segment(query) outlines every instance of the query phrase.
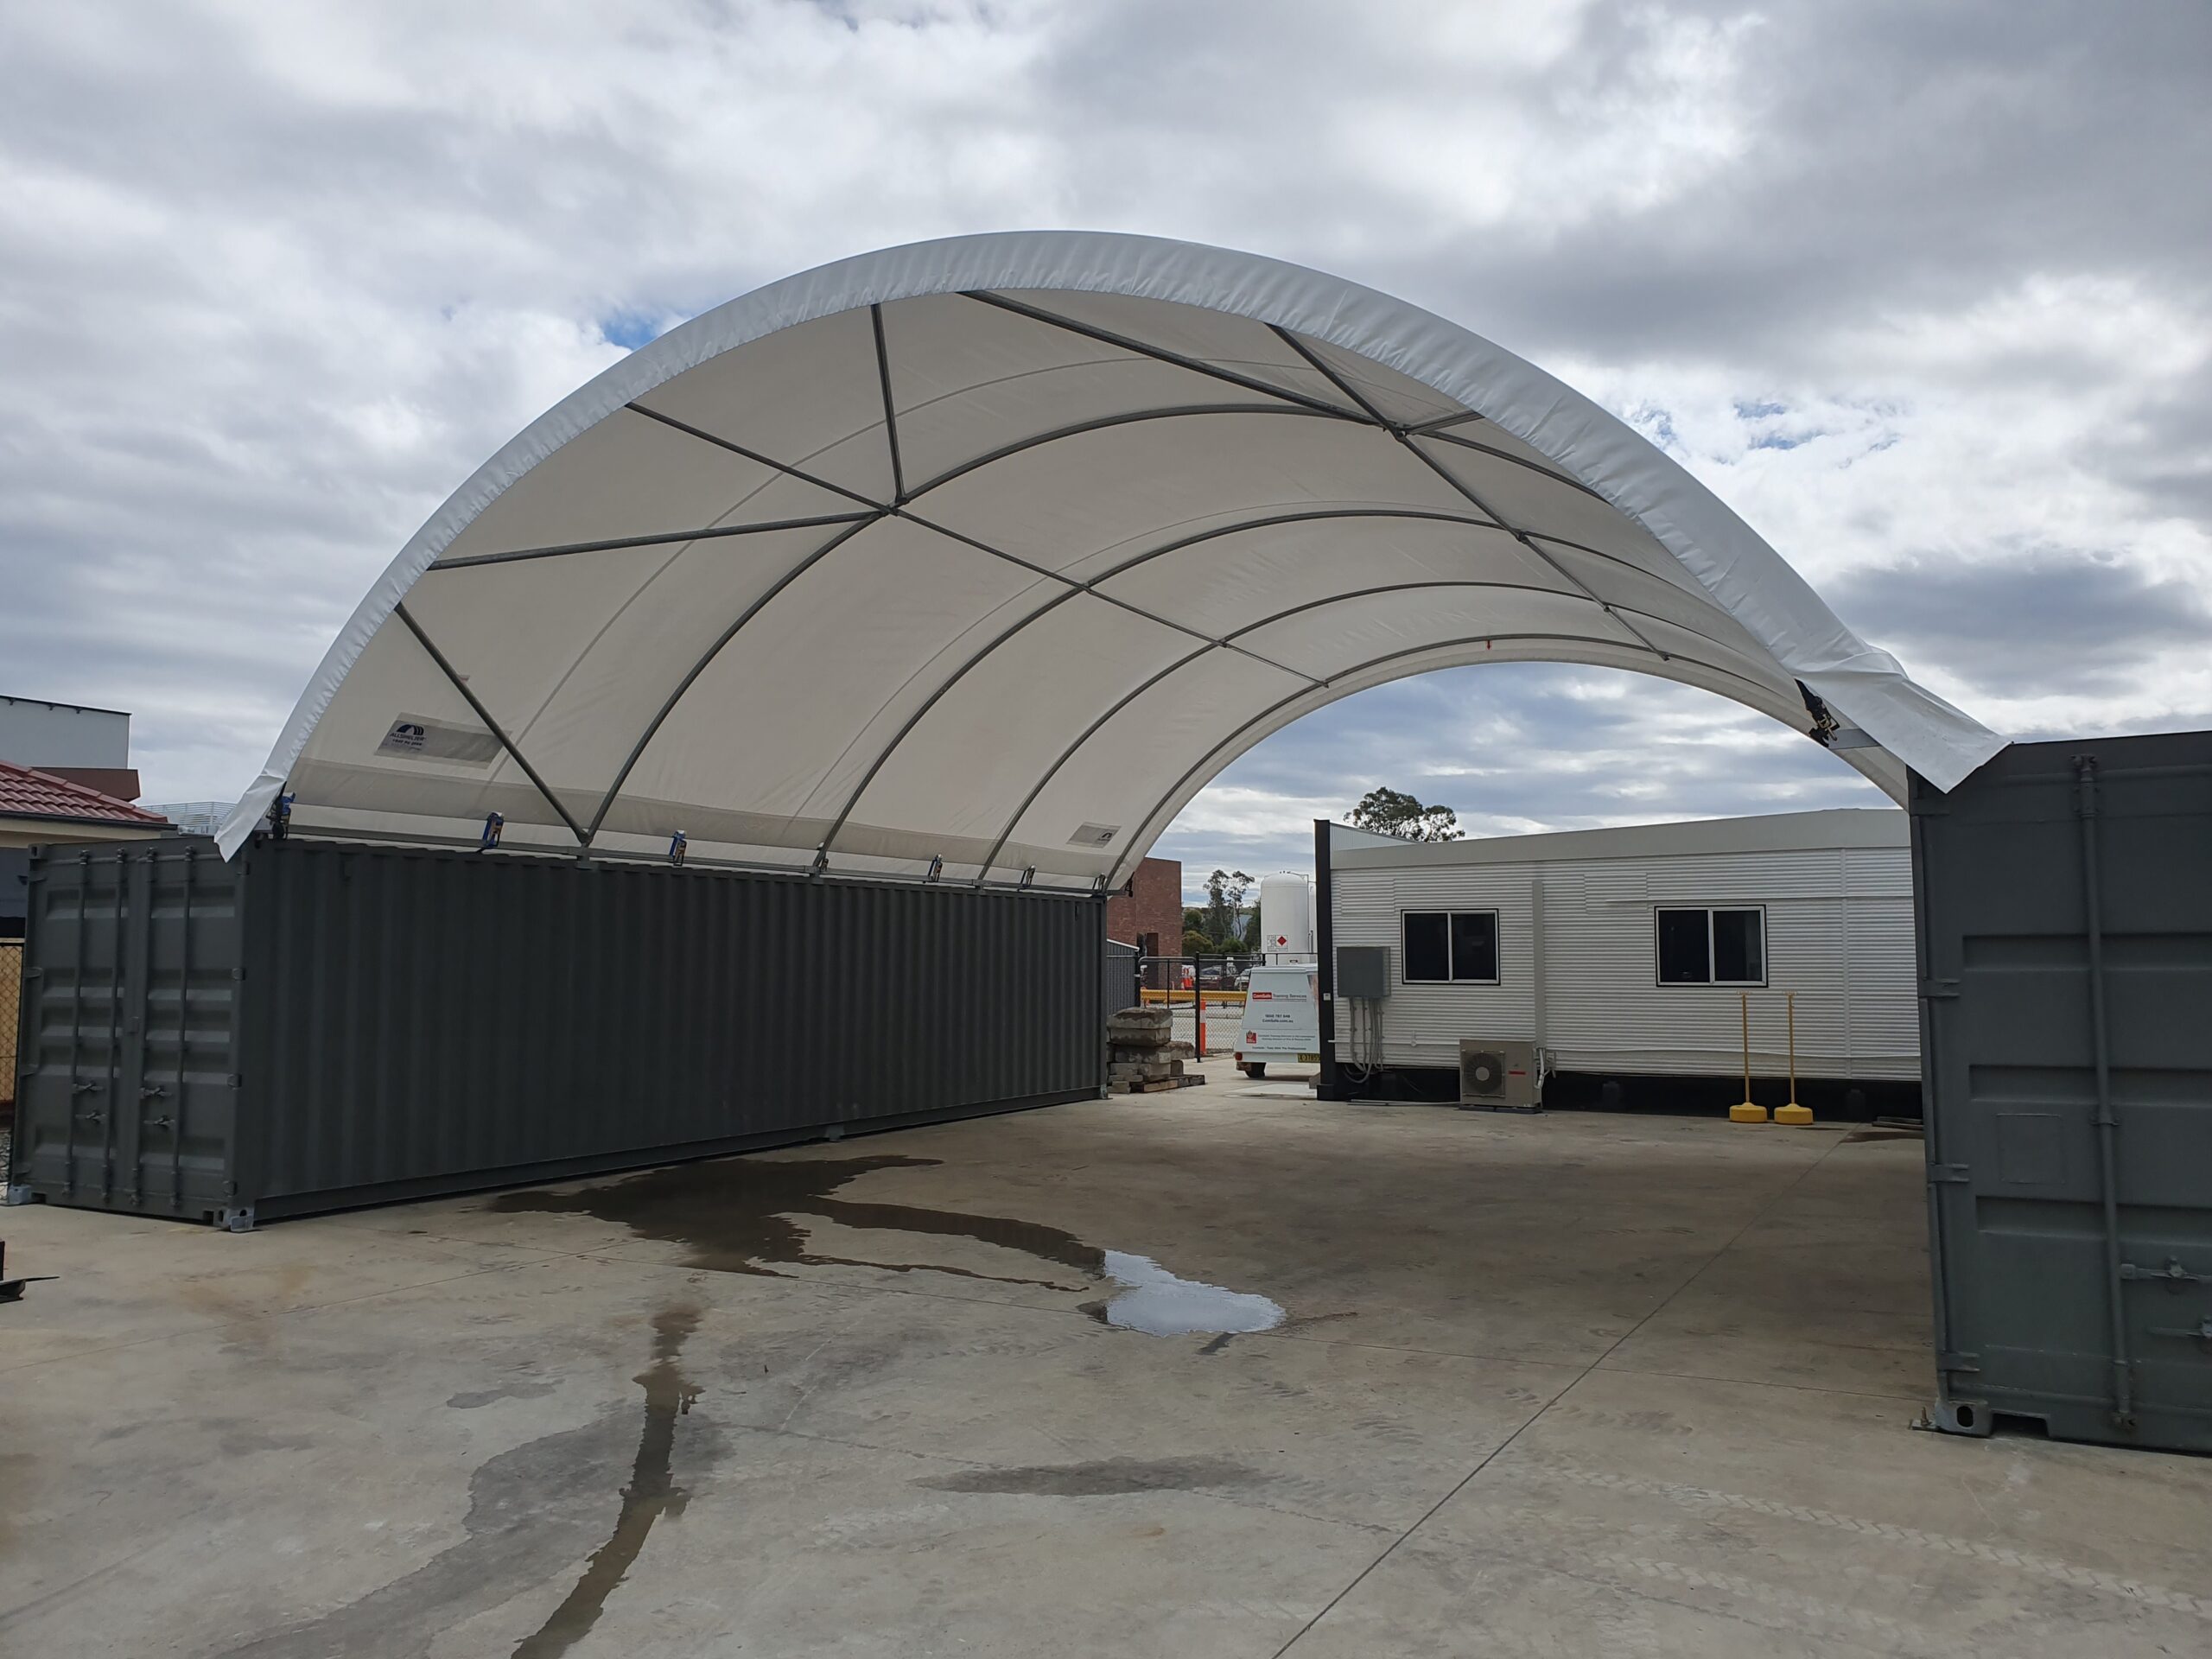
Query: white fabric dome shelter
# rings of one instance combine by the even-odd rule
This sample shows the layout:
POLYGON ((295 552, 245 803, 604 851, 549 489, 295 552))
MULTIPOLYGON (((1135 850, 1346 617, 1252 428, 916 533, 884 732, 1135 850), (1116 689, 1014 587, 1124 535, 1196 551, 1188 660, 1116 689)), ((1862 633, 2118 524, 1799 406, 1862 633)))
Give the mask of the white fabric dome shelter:
POLYGON ((1541 659, 1629 668, 1713 690, 1814 735, 1900 799, 1907 766, 1948 788, 2003 744, 1852 634, 1776 552, 1656 447, 1529 364, 1442 319, 1348 282, 1244 253, 1117 234, 1014 232, 925 244, 862 256, 778 283, 698 317, 620 362, 530 426, 472 477, 408 543, 342 631, 220 841, 233 854, 282 791, 292 794, 294 833, 474 844, 487 813, 503 813, 508 849, 657 855, 682 830, 694 860, 1081 888, 1118 884, 1190 797, 1239 753, 1300 716, 1357 690, 1450 664, 1541 659))

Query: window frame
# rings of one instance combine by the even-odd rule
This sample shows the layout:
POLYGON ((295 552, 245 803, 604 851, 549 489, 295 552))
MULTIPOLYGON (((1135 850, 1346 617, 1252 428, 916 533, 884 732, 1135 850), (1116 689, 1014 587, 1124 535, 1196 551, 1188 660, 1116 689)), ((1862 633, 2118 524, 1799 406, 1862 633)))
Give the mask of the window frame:
POLYGON ((1763 903, 1655 903, 1651 909, 1653 951, 1652 966, 1655 987, 1666 990, 1688 990, 1702 988, 1763 989, 1770 985, 1771 969, 1767 906, 1763 903), (1664 976, 1662 959, 1660 917, 1663 912, 1701 912, 1705 914, 1707 977, 1702 981, 1669 980, 1664 976), (1718 952, 1713 917, 1721 911, 1758 914, 1761 975, 1758 979, 1723 980, 1716 977, 1718 952))
POLYGON ((1460 908, 1401 908, 1398 968, 1399 982, 1404 986, 1458 986, 1497 987, 1503 984, 1503 933, 1501 912, 1492 906, 1460 908), (1454 951, 1452 940, 1453 918, 1461 916, 1486 916, 1490 918, 1491 950, 1496 959, 1497 974, 1488 978, 1459 977, 1454 972, 1454 951), (1446 978, 1413 978, 1408 972, 1410 959, 1406 940, 1406 921, 1414 915, 1443 917, 1445 923, 1446 978))

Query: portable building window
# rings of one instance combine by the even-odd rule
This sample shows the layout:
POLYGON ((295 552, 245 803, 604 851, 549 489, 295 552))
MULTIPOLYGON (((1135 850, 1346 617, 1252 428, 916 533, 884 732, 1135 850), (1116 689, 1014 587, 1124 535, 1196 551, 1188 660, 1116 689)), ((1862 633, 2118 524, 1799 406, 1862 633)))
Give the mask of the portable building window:
POLYGON ((1497 912, 1491 911, 1440 912, 1406 912, 1402 914, 1403 975, 1406 982, 1464 982, 1497 984, 1499 981, 1497 912))
POLYGON ((1662 908, 1656 912, 1657 980, 1660 984, 1764 985, 1766 982, 1763 910, 1758 908, 1662 908))

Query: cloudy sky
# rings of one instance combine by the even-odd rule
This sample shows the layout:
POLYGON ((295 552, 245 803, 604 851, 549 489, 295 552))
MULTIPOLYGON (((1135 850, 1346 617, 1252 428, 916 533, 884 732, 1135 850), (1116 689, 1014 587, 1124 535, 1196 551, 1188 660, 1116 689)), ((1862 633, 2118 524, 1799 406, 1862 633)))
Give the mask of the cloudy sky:
MULTIPOLYGON (((2206 726, 2212 707, 2212 8, 2197 0, 1827 4, 1185 3, 1185 0, 953 3, 105 4, 0 6, 0 690, 128 708, 149 800, 233 796, 251 777, 340 621, 410 533, 502 441, 578 383, 672 323, 779 276, 877 245, 989 228, 1099 226, 1236 245, 1338 272, 1437 310, 1527 356, 1621 413, 1702 478, 1806 573, 1849 623, 1986 723, 2019 736, 2206 726)), ((1870 785, 1804 740, 1705 693, 1580 668, 1453 670, 1352 697, 1268 741, 1198 797, 1160 848, 1200 870, 1303 863, 1306 824, 1381 782, 1454 806, 1471 829, 1495 831, 1879 801, 1870 785)))

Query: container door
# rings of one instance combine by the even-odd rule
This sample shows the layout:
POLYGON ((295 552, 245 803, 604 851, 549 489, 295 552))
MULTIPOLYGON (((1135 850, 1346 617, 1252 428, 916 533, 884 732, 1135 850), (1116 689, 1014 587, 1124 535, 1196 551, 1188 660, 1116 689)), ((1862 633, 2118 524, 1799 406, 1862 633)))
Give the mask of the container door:
POLYGON ((111 849, 48 849, 34 858, 28 893, 17 1110, 11 1182, 65 1202, 105 1205, 113 1193, 112 1108, 120 1078, 122 1046, 117 1015, 124 1001, 119 919, 123 906, 120 860, 111 849))
POLYGON ((41 849, 33 863, 29 896, 16 1133, 11 1183, 55 1202, 178 1216, 216 1213, 225 1207, 235 1084, 230 1013, 235 998, 236 880, 209 843, 197 840, 41 849))
POLYGON ((1939 1424, 1961 1432, 1987 1433, 1992 1411, 2040 1419, 2061 1438, 2212 1451, 2212 733, 2014 746, 1946 795, 1915 780, 1912 810, 1940 1376, 1939 1424))

